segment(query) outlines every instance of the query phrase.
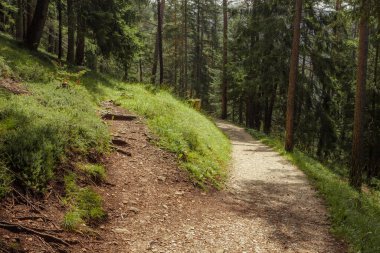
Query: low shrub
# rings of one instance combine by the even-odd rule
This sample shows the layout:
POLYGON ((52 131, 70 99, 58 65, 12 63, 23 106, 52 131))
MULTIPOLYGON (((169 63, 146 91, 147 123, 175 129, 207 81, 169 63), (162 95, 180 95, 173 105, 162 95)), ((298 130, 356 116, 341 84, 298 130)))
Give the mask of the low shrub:
POLYGON ((0 161, 0 199, 10 192, 11 186, 13 179, 12 175, 11 175, 9 170, 6 167, 4 163, 0 161))

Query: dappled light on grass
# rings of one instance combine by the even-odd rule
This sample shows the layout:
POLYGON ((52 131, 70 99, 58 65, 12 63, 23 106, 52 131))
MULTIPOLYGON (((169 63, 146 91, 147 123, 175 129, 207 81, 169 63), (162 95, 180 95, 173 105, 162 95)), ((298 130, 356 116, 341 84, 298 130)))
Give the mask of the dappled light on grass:
POLYGON ((168 91, 162 91, 152 92, 142 85, 120 85, 121 89, 120 93, 117 97, 117 102, 128 109, 146 117, 148 125, 152 132, 159 137, 158 145, 176 154, 181 163, 182 167, 186 169, 197 184, 204 186, 211 184, 217 188, 222 187, 223 183, 226 178, 226 167, 230 157, 230 144, 226 137, 207 117, 196 111, 188 105, 176 99, 168 91))

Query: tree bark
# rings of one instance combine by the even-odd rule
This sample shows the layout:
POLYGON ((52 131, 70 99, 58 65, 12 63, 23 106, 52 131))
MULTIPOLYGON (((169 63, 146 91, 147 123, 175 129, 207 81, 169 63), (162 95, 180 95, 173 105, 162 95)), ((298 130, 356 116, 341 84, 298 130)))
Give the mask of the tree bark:
POLYGON ((67 8, 68 28, 68 39, 67 58, 67 62, 70 64, 74 64, 75 58, 75 23, 74 4, 74 0, 67 0, 67 8))
POLYGON ((58 59, 61 60, 62 58, 63 53, 62 38, 63 40, 62 35, 63 26, 62 19, 62 0, 56 0, 58 1, 57 5, 58 19, 58 59))
POLYGON ((50 0, 38 0, 36 6, 32 21, 28 29, 25 41, 26 46, 30 49, 33 50, 37 50, 38 47, 42 36, 43 29, 45 25, 47 17, 50 0))
POLYGON ((355 98, 354 123, 352 149, 352 161, 350 173, 350 185, 359 190, 361 189, 362 181, 362 175, 364 163, 363 160, 363 140, 364 118, 365 96, 365 91, 367 71, 368 48, 369 30, 368 26, 369 12, 370 12, 369 7, 370 0, 361 0, 361 14, 359 26, 359 39, 358 58, 357 77, 355 98))
POLYGON ((54 35, 55 31, 54 28, 54 24, 53 22, 49 22, 48 27, 48 46, 47 51, 50 53, 54 53, 55 47, 55 42, 54 35))
POLYGON ((156 36, 154 52, 153 61, 152 72, 151 83, 154 84, 156 83, 156 78, 158 62, 158 33, 157 31, 156 36))
POLYGON ((227 70, 228 58, 227 60, 228 52, 227 44, 228 42, 228 17, 227 13, 228 9, 228 4, 227 0, 223 0, 223 56, 222 77, 222 100, 221 98, 222 104, 222 111, 221 118, 226 120, 227 116, 227 95, 228 85, 227 74, 227 70))
POLYGON ((277 92, 277 81, 274 85, 274 88, 272 93, 271 94, 268 107, 265 113, 264 128, 264 133, 268 135, 270 134, 272 125, 272 118, 275 101, 277 92))
POLYGON ((142 83, 143 83, 143 73, 142 60, 140 56, 139 61, 139 82, 142 83))
POLYGON ((76 51, 76 60, 75 58, 76 65, 83 65, 84 60, 85 40, 85 18, 83 15, 82 10, 82 6, 79 6, 77 17, 77 32, 76 51))
POLYGON ((183 83, 184 81, 184 91, 185 95, 187 94, 188 84, 188 1, 186 0, 184 0, 184 52, 184 78, 183 83))
POLYGON ((158 6, 158 27, 157 31, 158 47, 158 55, 160 67, 159 78, 159 82, 160 86, 163 82, 164 74, 164 70, 163 51, 163 29, 164 11, 164 7, 165 1, 163 0, 157 0, 158 6))
POLYGON ((16 20, 16 39, 20 41, 22 41, 24 37, 24 5, 23 0, 17 0, 17 4, 18 10, 16 20))
POLYGON ((288 91, 287 105, 286 124, 286 131, 285 150, 289 152, 293 151, 294 145, 294 118, 295 96, 297 79, 299 58, 300 33, 300 28, 302 16, 302 8, 303 0, 296 0, 295 14, 293 26, 293 37, 292 50, 290 62, 289 84, 288 91))

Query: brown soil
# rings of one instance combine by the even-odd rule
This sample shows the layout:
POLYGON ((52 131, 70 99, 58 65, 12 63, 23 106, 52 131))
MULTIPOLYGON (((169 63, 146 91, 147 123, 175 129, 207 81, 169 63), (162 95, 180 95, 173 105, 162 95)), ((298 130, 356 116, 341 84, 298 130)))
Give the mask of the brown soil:
MULTIPOLYGON (((346 252, 345 246, 332 237, 329 232, 330 225, 325 207, 302 173, 269 148, 254 140, 240 128, 227 123, 219 122, 219 126, 232 138, 234 163, 231 172, 232 177, 225 191, 204 192, 192 185, 188 178, 187 173, 178 168, 178 164, 175 156, 151 144, 154 140, 141 119, 131 121, 107 121, 111 132, 115 138, 128 144, 118 148, 120 152, 115 152, 107 158, 105 162, 108 172, 108 185, 96 188, 105 201, 104 205, 109 215, 108 221, 100 225, 95 229, 97 236, 64 233, 57 234, 62 238, 78 242, 65 250, 74 252, 244 252, 346 252)), ((55 252, 35 236, 10 233, 0 229, 0 239, 6 242, 21 241, 22 248, 26 248, 28 252, 55 252)), ((47 208, 46 213, 58 225, 64 210, 55 197, 50 197, 50 202, 44 203, 47 208)), ((8 210, 0 209, 0 219, 16 222, 24 222, 16 219, 17 204, 8 210)), ((105 104, 112 113, 125 113, 127 112, 110 104, 105 104)), ((52 221, 38 221, 53 229, 52 221)), ((31 226, 38 225, 33 221, 27 221, 31 226)))

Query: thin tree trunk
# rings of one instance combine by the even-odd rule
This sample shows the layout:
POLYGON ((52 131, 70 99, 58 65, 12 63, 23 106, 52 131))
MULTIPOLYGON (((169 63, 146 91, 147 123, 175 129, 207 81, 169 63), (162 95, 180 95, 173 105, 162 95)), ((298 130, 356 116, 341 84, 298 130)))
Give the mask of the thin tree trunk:
POLYGON ((342 4, 342 0, 336 0, 336 11, 340 11, 341 9, 342 4))
POLYGON ((363 161, 363 140, 364 118, 365 96, 365 91, 367 71, 368 48, 369 30, 368 26, 369 12, 369 0, 361 0, 361 16, 359 26, 359 39, 358 62, 357 76, 355 100, 354 119, 353 141, 352 146, 352 161, 350 173, 350 185, 359 190, 361 189, 362 181, 362 173, 364 164, 363 161))
MULTIPOLYGON (((177 57, 178 55, 178 36, 177 32, 175 32, 174 39, 174 85, 175 89, 178 89, 177 84, 177 83, 178 61, 177 57)), ((175 0, 174 3, 174 26, 176 30, 177 28, 177 0, 175 0)))
POLYGON ((221 118, 226 120, 227 116, 227 92, 228 88, 227 73, 227 65, 228 61, 227 57, 228 51, 227 45, 228 35, 228 18, 227 14, 228 8, 228 4, 227 0, 223 0, 223 52, 222 81, 222 113, 221 118))
POLYGON ((160 67, 159 78, 159 84, 161 85, 163 82, 164 69, 163 52, 163 29, 164 11, 164 7, 165 1, 163 0, 157 0, 158 4, 158 27, 157 31, 158 45, 158 55, 160 67))
POLYGON ((269 104, 265 115, 264 126, 264 133, 269 135, 271 131, 272 123, 272 119, 273 111, 277 93, 277 82, 275 82, 273 91, 271 94, 269 104))
POLYGON ((50 53, 54 53, 55 45, 54 32, 55 34, 54 28, 54 24, 53 22, 49 22, 48 27, 48 46, 47 51, 50 53))
POLYGON ((68 28, 68 39, 67 58, 67 62, 70 64, 74 64, 75 58, 75 23, 74 4, 74 0, 67 0, 67 8, 68 28))
POLYGON ((289 152, 293 151, 294 145, 294 117, 295 97, 297 78, 299 58, 300 33, 300 28, 302 16, 302 4, 303 4, 302 0, 296 0, 295 14, 293 26, 293 36, 292 51, 290 63, 289 83, 288 92, 287 104, 286 125, 286 131, 285 150, 289 152))
POLYGON ((79 2, 80 7, 79 5, 77 16, 77 32, 76 51, 76 61, 75 59, 76 65, 83 65, 84 60, 85 40, 85 17, 83 16, 82 7, 80 3, 79 2))
POLYGON ((32 50, 37 50, 38 47, 42 36, 43 28, 44 28, 47 17, 48 12, 48 8, 50 0, 38 0, 37 3, 33 17, 33 18, 29 27, 27 33, 25 41, 26 46, 32 50))
POLYGON ((142 60, 140 57, 139 62, 139 82, 142 83, 143 83, 143 71, 142 64, 142 60))
POLYGON ((63 52, 62 39, 63 41, 62 34, 63 27, 62 18, 62 0, 58 0, 57 6, 58 18, 58 59, 61 60, 62 58, 63 52))
POLYGON ((17 0, 17 4, 18 10, 16 20, 16 39, 20 41, 22 41, 24 36, 24 7, 23 0, 17 0))
POLYGON ((36 0, 26 0, 26 11, 25 24, 26 22, 25 28, 25 32, 24 30, 25 35, 24 36, 24 40, 26 39, 27 33, 32 22, 36 6, 36 0))
POLYGON ((156 33, 156 37, 155 44, 153 60, 152 72, 151 83, 154 84, 156 83, 156 78, 158 62, 158 33, 156 33))
POLYGON ((187 94, 188 86, 188 1, 186 0, 184 0, 184 52, 184 87, 185 95, 187 94))
POLYGON ((240 96, 239 99, 239 124, 242 124, 243 122, 243 96, 240 96))

